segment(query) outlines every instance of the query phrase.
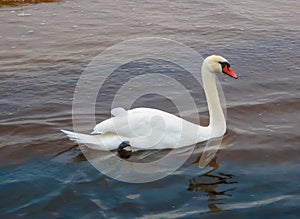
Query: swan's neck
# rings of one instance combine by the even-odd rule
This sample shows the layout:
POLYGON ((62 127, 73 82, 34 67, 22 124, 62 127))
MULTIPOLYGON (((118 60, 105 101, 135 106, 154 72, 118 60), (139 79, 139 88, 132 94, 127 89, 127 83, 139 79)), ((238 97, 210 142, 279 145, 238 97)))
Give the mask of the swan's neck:
POLYGON ((209 120, 210 137, 219 137, 223 135, 225 133, 226 129, 226 123, 222 108, 221 106, 217 88, 216 84, 215 73, 212 73, 206 63, 204 62, 202 66, 202 76, 203 86, 205 93, 207 101, 210 121, 209 120))

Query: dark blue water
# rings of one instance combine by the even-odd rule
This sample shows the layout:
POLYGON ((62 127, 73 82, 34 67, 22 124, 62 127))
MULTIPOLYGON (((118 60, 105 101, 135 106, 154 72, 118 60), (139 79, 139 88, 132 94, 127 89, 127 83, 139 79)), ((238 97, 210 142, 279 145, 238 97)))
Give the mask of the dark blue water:
POLYGON ((249 218, 249 212, 259 217, 284 218, 297 218, 300 187, 298 182, 299 178, 296 173, 299 167, 288 162, 284 164, 276 164, 266 161, 259 164, 254 164, 255 159, 244 162, 229 162, 228 153, 238 156, 240 152, 228 151, 224 156, 221 152, 211 164, 216 170, 206 174, 197 174, 198 166, 191 164, 181 168, 170 176, 155 182, 143 184, 135 184, 123 183, 109 178, 101 174, 86 161, 77 160, 75 151, 67 153, 74 159, 64 163, 57 158, 49 160, 37 159, 18 167, 5 169, 1 174, 1 196, 1 211, 3 216, 14 215, 41 218, 39 217, 54 218, 67 217, 74 218, 83 217, 87 218, 96 217, 147 217, 164 218, 175 217, 190 218, 226 216, 237 218, 249 218))

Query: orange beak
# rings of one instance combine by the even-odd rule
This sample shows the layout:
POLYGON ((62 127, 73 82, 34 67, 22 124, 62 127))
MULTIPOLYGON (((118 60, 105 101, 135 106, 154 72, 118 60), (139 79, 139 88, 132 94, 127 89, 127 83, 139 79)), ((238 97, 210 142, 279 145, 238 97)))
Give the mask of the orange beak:
POLYGON ((228 65, 225 65, 223 69, 223 73, 224 73, 236 79, 239 77, 232 71, 228 68, 228 65))

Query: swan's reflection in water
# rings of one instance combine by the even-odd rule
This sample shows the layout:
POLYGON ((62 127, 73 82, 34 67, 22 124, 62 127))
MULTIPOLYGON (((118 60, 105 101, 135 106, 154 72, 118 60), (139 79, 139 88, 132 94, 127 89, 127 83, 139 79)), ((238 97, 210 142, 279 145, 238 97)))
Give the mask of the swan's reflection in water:
MULTIPOLYGON (((191 166, 200 166, 196 168, 199 175, 193 177, 188 180, 187 190, 191 192, 198 192, 207 197, 208 203, 208 209, 213 212, 222 211, 222 206, 225 197, 233 196, 231 192, 236 188, 231 184, 236 184, 235 175, 228 173, 217 172, 220 167, 217 161, 217 154, 219 149, 223 149, 227 146, 226 139, 219 139, 204 143, 202 143, 196 147, 193 153, 186 164, 184 164, 181 170, 183 174, 191 170, 191 166), (205 168, 201 168, 203 159, 204 160, 208 161, 205 168), (206 150, 204 150, 204 144, 206 144, 206 150), (218 146, 220 142, 220 147, 218 146)), ((99 164, 110 163, 111 158, 117 156, 117 152, 112 152, 96 151, 87 149, 84 154, 80 152, 77 156, 73 158, 73 162, 81 162, 86 160, 86 155, 94 162, 99 162, 99 164)), ((127 161, 135 163, 147 163, 161 158, 168 155, 170 150, 152 150, 147 151, 140 151, 132 153, 132 156, 127 161)), ((124 171, 124 168, 119 167, 117 163, 112 163, 107 166, 107 170, 113 170, 120 174, 128 174, 128 171, 124 171)), ((189 149, 188 148, 176 149, 175 158, 179 158, 185 154, 189 149)), ((164 171, 168 171, 168 166, 164 166, 164 171)))
POLYGON ((227 189, 223 190, 218 190, 218 187, 223 184, 233 184, 237 183, 234 179, 235 176, 231 174, 225 173, 215 173, 215 171, 219 168, 219 164, 217 162, 217 158, 216 156, 209 162, 208 166, 212 168, 211 170, 205 173, 195 177, 189 179, 189 184, 187 189, 188 191, 201 192, 205 194, 208 198, 209 203, 208 206, 209 210, 213 212, 220 211, 222 211, 222 208, 218 207, 218 205, 223 204, 221 200, 224 196, 232 196, 229 192, 235 190, 235 187, 231 187, 227 189))

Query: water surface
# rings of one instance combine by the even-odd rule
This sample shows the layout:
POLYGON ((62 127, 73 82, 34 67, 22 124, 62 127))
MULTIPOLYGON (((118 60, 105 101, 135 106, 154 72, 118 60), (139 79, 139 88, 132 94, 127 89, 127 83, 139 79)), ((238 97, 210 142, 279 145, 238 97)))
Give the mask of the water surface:
MULTIPOLYGON (((148 218, 210 218, 214 217, 233 218, 298 218, 300 193, 299 157, 300 127, 299 115, 300 103, 299 75, 300 40, 299 1, 237 1, 233 0, 219 1, 145 1, 73 1, 41 1, 38 5, 26 0, 24 4, 16 4, 12 1, 0 1, 0 85, 1 89, 0 116, 0 170, 0 216, 7 218, 24 217, 62 218, 127 217, 148 218), (220 77, 226 100, 228 130, 222 143, 223 148, 205 169, 206 175, 196 162, 201 154, 197 149, 183 166, 169 176, 158 181, 142 184, 130 184, 117 181, 98 172, 84 157, 78 147, 58 131, 62 128, 72 130, 72 98, 77 81, 87 64, 104 49, 124 40, 148 36, 162 37, 178 41, 197 50, 201 55, 220 54, 229 59, 235 72, 241 77, 237 80, 225 77, 220 77)), ((135 105, 153 107, 176 113, 175 105, 158 95, 149 95, 137 101, 135 105)), ((116 73, 137 73, 150 67, 145 62, 122 66, 116 73)), ((203 91, 199 90, 198 102, 202 121, 207 124, 207 113, 203 91)), ((110 107, 105 104, 97 108, 97 120, 101 121, 110 117, 110 107)), ((110 101, 110 95, 122 81, 120 77, 113 77, 113 85, 105 87, 106 101, 110 101)), ((192 91, 198 91, 181 70, 177 74, 192 91)), ((132 159, 141 160, 144 154, 136 153, 132 159)), ((193 120, 193 115, 187 115, 187 119, 193 120)), ((92 127, 86 127, 87 134, 92 127)), ((204 147, 203 143, 196 147, 204 147)))

